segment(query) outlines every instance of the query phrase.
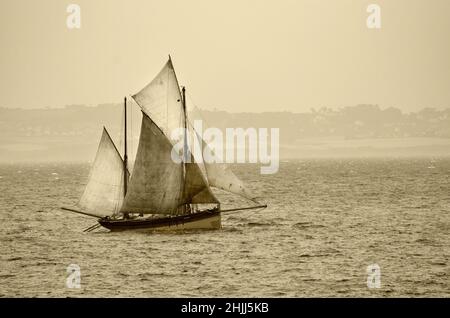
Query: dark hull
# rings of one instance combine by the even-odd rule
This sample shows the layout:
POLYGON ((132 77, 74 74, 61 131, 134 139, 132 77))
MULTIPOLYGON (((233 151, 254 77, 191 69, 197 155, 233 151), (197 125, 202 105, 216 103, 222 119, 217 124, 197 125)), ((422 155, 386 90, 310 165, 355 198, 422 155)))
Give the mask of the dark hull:
POLYGON ((137 219, 113 219, 103 218, 98 221, 100 225, 112 231, 138 230, 151 231, 170 231, 177 230, 200 229, 221 229, 221 218, 220 211, 202 211, 196 213, 185 215, 159 218, 137 219))

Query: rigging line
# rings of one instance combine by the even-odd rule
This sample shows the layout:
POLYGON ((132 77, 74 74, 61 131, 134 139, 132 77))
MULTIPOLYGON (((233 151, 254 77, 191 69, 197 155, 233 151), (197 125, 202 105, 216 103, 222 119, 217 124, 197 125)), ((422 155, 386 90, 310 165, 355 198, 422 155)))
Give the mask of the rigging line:
POLYGON ((170 68, 168 68, 167 73, 167 81, 166 98, 166 130, 168 133, 169 129, 169 125, 168 121, 169 115, 169 89, 170 81, 169 83, 170 75, 170 68))
MULTIPOLYGON (((196 104, 191 94, 188 91, 188 95, 191 101, 191 103, 197 111, 197 112, 201 118, 202 122, 206 123, 206 128, 208 128, 210 126, 204 118, 201 112, 199 107, 196 104)), ((203 150, 203 144, 202 146, 203 138, 196 130, 192 122, 189 121, 190 126, 191 126, 194 133, 193 135, 194 139, 197 135, 198 136, 199 142, 201 145, 201 149, 203 150)), ((202 152, 201 150, 202 158, 202 163, 204 162, 203 151, 202 152)))
POLYGON ((89 228, 84 230, 83 232, 84 232, 88 233, 93 231, 101 227, 101 225, 100 224, 96 224, 94 225, 89 228))
MULTIPOLYGON (((170 140, 170 136, 171 132, 169 130, 169 122, 168 124, 169 116, 169 109, 168 105, 169 97, 170 72, 173 72, 175 79, 177 91, 178 93, 179 101, 183 103, 180 88, 176 74, 170 55, 169 54, 169 59, 170 67, 168 67, 167 72, 167 79, 166 102, 166 123, 167 129, 166 127, 165 133, 168 139, 170 140)), ((185 167, 184 165, 182 177, 182 181, 180 184, 180 188, 178 194, 178 200, 182 200, 184 196, 185 184, 185 167)), ((179 116, 179 123, 183 123, 183 118, 185 118, 183 113, 183 109, 181 105, 181 110, 179 116)), ((183 154, 184 152, 184 146, 183 148, 183 154)))
MULTIPOLYGON (((203 151, 203 139, 200 135, 195 129, 191 122, 189 121, 188 120, 188 125, 192 128, 193 134, 192 138, 193 138, 192 142, 195 143, 196 141, 197 140, 201 149, 201 163, 197 163, 200 164, 205 165, 205 163, 203 151)), ((210 187, 208 176, 208 173, 206 167, 204 167, 204 170, 200 169, 203 175, 204 172, 205 176, 203 176, 206 181, 207 185, 210 187)), ((194 158, 194 164, 196 160, 196 159, 194 155, 191 156, 194 158)))
MULTIPOLYGON (((188 122, 188 123, 192 129, 193 133, 193 138, 194 138, 193 142, 195 143, 195 139, 197 139, 200 145, 201 149, 201 160, 202 160, 201 164, 204 165, 205 165, 204 155, 203 150, 203 138, 195 129, 194 125, 189 121, 188 122)), ((208 186, 211 187, 209 179, 209 176, 208 171, 205 166, 203 170, 201 170, 203 175, 204 172, 205 176, 205 178, 208 186)), ((194 108, 195 106, 198 110, 198 107, 194 105, 194 108)), ((200 112, 200 116, 203 118, 201 114, 200 112)), ((205 141, 206 145, 207 147, 208 145, 205 141)))
MULTIPOLYGON (((104 125, 104 130, 106 133, 108 137, 114 148, 119 156, 121 161, 125 160, 123 159, 121 154, 120 152, 116 146, 111 136, 105 126, 104 125)), ((121 142, 122 138, 121 139, 120 131, 119 133, 119 142, 121 142)), ((123 120, 122 118, 122 122, 123 124, 123 120)), ((118 145, 121 146, 120 144, 118 145)))
MULTIPOLYGON (((119 128, 119 132, 115 134, 116 138, 118 137, 118 147, 115 147, 122 150, 122 154, 118 149, 118 152, 120 155, 122 162, 124 157, 123 149, 124 143, 123 144, 124 134, 123 129, 120 128, 120 127, 124 127, 124 117, 123 112, 122 110, 122 115, 120 117, 120 124, 119 128)), ((122 109, 123 109, 123 103, 122 105, 122 109)), ((112 141, 111 135, 110 138, 112 141)), ((114 145, 114 140, 113 143, 114 145)), ((117 139, 116 140, 117 142, 117 139)))
POLYGON ((203 115, 202 109, 198 107, 193 98, 191 94, 188 91, 188 95, 191 101, 191 102, 203 123, 204 125, 204 130, 206 127, 206 129, 211 127, 209 123, 205 118, 203 115))
MULTIPOLYGON (((121 129, 119 129, 119 149, 122 149, 124 148, 125 141, 125 137, 126 133, 121 129)), ((118 175, 115 184, 119 185, 123 188, 125 180, 125 173, 121 173, 120 178, 118 175)), ((126 114, 121 115, 121 122, 120 127, 127 127, 125 120, 126 120, 126 114)), ((114 207, 114 211, 115 213, 120 210, 119 201, 121 200, 115 200, 114 207)), ((120 194, 121 190, 121 188, 117 186, 114 185, 116 193, 115 197, 118 198, 120 194)), ((123 152, 123 156, 120 156, 123 161, 125 157, 125 152, 123 152)), ((116 147, 116 151, 120 154, 119 150, 116 147)), ((125 107, 125 111, 127 111, 127 107, 125 107)), ((103 184, 100 182, 96 182, 101 184, 103 184)))
MULTIPOLYGON (((193 138, 195 138, 197 138, 198 142, 200 143, 202 158, 201 157, 203 166, 205 163, 205 159, 203 153, 203 136, 200 135, 197 131, 192 123, 193 122, 188 121, 188 122, 192 129, 193 133, 193 138)), ((197 111, 197 112, 201 118, 202 122, 206 123, 205 119, 202 114, 200 110, 195 103, 193 98, 192 98, 191 94, 188 93, 191 103, 197 111)), ((209 187, 211 187, 209 180, 208 170, 207 170, 205 166, 204 170, 205 178, 209 187)), ((205 127, 209 127, 208 123, 205 127)), ((208 144, 205 145, 208 146, 208 144)), ((194 140, 195 143, 195 139, 194 140)))
MULTIPOLYGON (((225 211, 221 211, 221 214, 225 214, 227 215, 234 214, 240 212, 238 213, 242 213, 243 210, 238 210, 236 211, 231 211, 229 212, 225 211)), ((253 213, 262 211, 263 210, 267 208, 265 207, 261 207, 263 208, 255 209, 254 209, 253 213)))
MULTIPOLYGON (((199 115, 203 123, 205 123, 206 129, 210 127, 210 126, 203 116, 201 111, 200 109, 195 102, 191 94, 188 91, 188 95, 191 101, 191 103, 194 107, 199 115)), ((202 157, 202 163, 204 164, 203 144, 203 136, 202 136, 195 130, 194 125, 190 122, 189 122, 192 128, 194 137, 195 139, 198 135, 198 141, 201 145, 201 149, 202 149, 201 153, 202 157)), ((207 178, 208 178, 208 174, 206 168, 205 169, 205 173, 207 178)), ((206 145, 208 146, 208 145, 205 140, 206 145)), ((208 180, 208 185, 209 183, 209 178, 208 180)), ((204 126, 203 129, 205 128, 204 126)))
POLYGON ((120 177, 120 180, 116 180, 116 185, 117 183, 121 186, 119 187, 115 186, 115 198, 117 198, 117 200, 115 200, 114 209, 114 211, 115 213, 119 211, 120 209, 119 203, 120 199, 119 198, 124 185, 123 186, 124 179, 122 182, 122 178, 123 178, 125 174, 121 172, 121 176, 116 178, 119 179, 120 177))
POLYGON ((87 228, 83 230, 83 232, 87 232, 92 229, 93 229, 99 225, 100 224, 96 223, 95 224, 90 226, 87 228))
POLYGON ((197 105, 194 100, 191 94, 188 91, 188 95, 191 100, 191 103, 194 107, 201 118, 201 119, 205 124, 206 122, 206 126, 208 129, 209 125, 202 114, 201 110, 197 105))
POLYGON ((130 104, 129 110, 130 109, 129 115, 130 119, 130 133, 130 147, 129 151, 132 155, 134 153, 133 142, 133 135, 132 118, 133 111, 132 107, 132 103, 128 103, 130 104))
MULTIPOLYGON (((191 101, 191 103, 197 111, 198 114, 204 125, 203 129, 208 128, 210 127, 208 123, 205 119, 200 109, 196 104, 191 94, 189 92, 187 93, 191 101)), ((201 147, 202 151, 201 150, 202 156, 202 160, 204 163, 203 153, 203 136, 200 135, 195 129, 192 123, 190 123, 191 127, 194 132, 194 138, 197 134, 200 138, 200 141, 199 141, 202 145, 201 147)), ((228 164, 223 163, 219 164, 225 169, 229 168, 228 164)), ((208 181, 208 186, 209 184, 209 178, 208 173, 206 167, 205 170, 206 177, 208 181)), ((250 200, 256 203, 260 203, 252 198, 250 200)), ((206 145, 208 146, 207 142, 205 140, 206 145)), ((244 196, 242 196, 248 199, 250 199, 244 196)))

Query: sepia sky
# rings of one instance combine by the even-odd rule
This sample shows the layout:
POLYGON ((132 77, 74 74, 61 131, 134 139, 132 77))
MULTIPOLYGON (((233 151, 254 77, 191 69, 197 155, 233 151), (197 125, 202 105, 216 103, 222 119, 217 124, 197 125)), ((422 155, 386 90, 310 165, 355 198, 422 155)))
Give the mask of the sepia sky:
POLYGON ((378 104, 382 107, 397 107, 406 112, 428 107, 450 108, 450 1, 446 0, 360 0, 290 0, 191 0, 187 1, 113 0, 38 0, 1 0, 0 5, 0 107, 59 107, 69 104, 95 104, 121 101, 124 95, 135 93, 153 78, 171 53, 180 83, 185 86, 199 108, 227 110, 232 112, 289 111, 302 112, 325 106, 335 108, 363 103, 378 104), (71 2, 81 6, 81 29, 66 28, 66 8, 71 2), (371 2, 381 5, 381 30, 368 29, 366 8, 371 2))

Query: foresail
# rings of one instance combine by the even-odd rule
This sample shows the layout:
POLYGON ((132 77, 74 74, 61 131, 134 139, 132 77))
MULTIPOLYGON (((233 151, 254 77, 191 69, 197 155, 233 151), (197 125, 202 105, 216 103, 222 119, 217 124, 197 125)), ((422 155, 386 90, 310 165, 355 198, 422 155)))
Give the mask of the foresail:
POLYGON ((183 171, 182 164, 172 160, 171 156, 172 144, 152 119, 143 113, 140 139, 133 171, 128 187, 127 193, 120 211, 124 213, 165 214, 176 214, 179 206, 183 201, 182 189, 183 181, 183 171))
POLYGON ((256 196, 252 194, 250 190, 248 190, 243 182, 233 173, 229 167, 223 164, 211 163, 205 163, 205 167, 207 172, 209 184, 214 187, 221 189, 228 192, 236 194, 255 202, 258 202, 256 196))
POLYGON ((201 203, 208 204, 213 203, 217 204, 219 201, 210 188, 205 169, 201 153, 199 154, 193 151, 193 147, 194 143, 198 143, 198 139, 196 139, 196 135, 193 127, 188 125, 188 157, 190 157, 190 161, 185 164, 186 169, 184 194, 186 203, 201 203))
POLYGON ((171 133, 176 129, 184 126, 184 117, 182 103, 182 99, 174 69, 171 60, 169 60, 160 72, 149 84, 136 94, 132 96, 136 102, 143 110, 164 133, 172 143, 177 142, 171 139, 171 133))
POLYGON ((124 178, 124 168, 122 159, 113 142, 105 128, 104 128, 94 163, 92 167, 87 185, 78 205, 84 211, 89 212, 101 216, 111 215, 118 212, 122 203, 124 190, 123 184, 124 178))
POLYGON ((192 157, 191 163, 186 163, 186 171, 184 193, 185 203, 219 203, 218 199, 215 196, 212 192, 205 177, 202 173, 198 164, 194 162, 192 157))
MULTIPOLYGON (((256 197, 251 191, 247 189, 245 185, 233 172, 228 165, 223 164, 214 162, 212 163, 204 161, 203 164, 206 174, 209 185, 231 193, 233 193, 241 196, 257 203, 256 197)), ((208 146, 206 142, 202 138, 197 135, 197 137, 201 139, 202 143, 202 149, 205 150, 208 146)))

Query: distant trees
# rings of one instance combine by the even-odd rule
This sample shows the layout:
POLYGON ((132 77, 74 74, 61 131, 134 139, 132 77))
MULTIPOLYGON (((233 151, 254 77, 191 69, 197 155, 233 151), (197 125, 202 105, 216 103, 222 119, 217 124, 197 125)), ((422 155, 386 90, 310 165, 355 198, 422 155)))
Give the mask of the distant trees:
POLYGON ((354 106, 349 106, 336 110, 326 107, 317 109, 311 108, 311 112, 305 113, 277 112, 232 114, 225 112, 203 111, 203 117, 208 121, 209 125, 216 125, 220 128, 233 127, 281 127, 281 136, 287 142, 301 138, 322 137, 369 138, 395 138, 418 137, 429 137, 450 138, 450 109, 438 110, 431 108, 426 108, 416 113, 404 113, 393 106, 382 110, 378 105, 366 104, 361 104, 354 106))
MULTIPOLYGON (((381 108, 377 105, 369 104, 362 104, 354 106, 349 106, 334 110, 328 107, 323 107, 304 113, 280 112, 246 113, 230 113, 223 111, 215 111, 201 110, 201 116, 193 114, 191 119, 202 119, 206 121, 205 125, 222 129, 239 127, 244 128, 252 127, 259 128, 280 128, 280 137, 287 143, 303 138, 326 137, 364 138, 392 138, 427 137, 450 138, 450 109, 438 110, 434 108, 426 108, 414 113, 404 113, 395 107, 381 108)), ((0 108, 0 133, 3 137, 10 136, 69 135, 83 135, 87 138, 95 136, 101 131, 101 126, 105 125, 114 133, 120 134, 122 125, 122 104, 103 104, 96 107, 89 107, 82 105, 71 105, 64 108, 52 109, 37 109, 29 110, 0 108)), ((140 123, 140 113, 137 109, 133 116, 133 127, 140 123)), ((138 129, 135 134, 139 133, 138 129)))

